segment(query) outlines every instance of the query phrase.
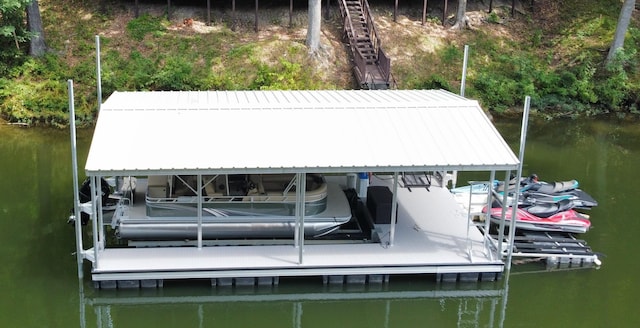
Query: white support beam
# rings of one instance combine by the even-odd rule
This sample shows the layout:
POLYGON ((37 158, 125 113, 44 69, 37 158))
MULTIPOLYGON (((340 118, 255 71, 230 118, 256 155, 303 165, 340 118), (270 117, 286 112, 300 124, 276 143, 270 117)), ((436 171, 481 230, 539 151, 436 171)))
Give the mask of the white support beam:
POLYGON ((91 220, 92 224, 93 240, 93 252, 94 260, 93 264, 94 268, 98 268, 98 243, 99 245, 98 236, 98 224, 97 215, 98 209, 103 210, 98 207, 98 202, 101 202, 100 191, 97 187, 98 183, 96 182, 97 176, 91 176, 90 179, 91 191, 92 207, 91 220))
POLYGON ((76 255, 78 268, 78 276, 79 280, 83 280, 83 249, 82 234, 81 215, 79 209, 79 186, 78 175, 77 152, 77 144, 76 135, 75 116, 73 82, 72 80, 67 80, 68 90, 68 98, 70 129, 70 135, 72 171, 74 199, 74 204, 73 213, 75 230, 76 244, 76 255))
POLYGON ((498 232, 498 236, 497 253, 502 257, 502 249, 504 237, 504 232, 506 212, 507 202, 508 198, 508 194, 507 190, 509 183, 511 171, 507 170, 505 173, 505 180, 503 181, 505 190, 501 201, 502 207, 501 215, 498 232))
POLYGON ((517 179, 516 181, 517 185, 513 196, 514 200, 513 204, 510 229, 509 234, 509 249, 506 266, 506 270, 510 272, 515 233, 515 223, 517 219, 517 215, 518 201, 520 193, 520 186, 519 182, 522 176, 522 169, 526 144, 526 138, 528 127, 528 123, 530 107, 530 96, 526 96, 525 100, 520 139, 519 162, 517 173, 517 179))
POLYGON ((197 199, 198 197, 197 204, 197 245, 198 249, 202 249, 203 244, 202 241, 203 238, 202 233, 202 201, 203 203, 202 192, 203 187, 202 184, 202 175, 198 173, 197 178, 197 199))
POLYGON ((304 218, 306 210, 305 208, 306 186, 306 173, 297 173, 296 176, 296 231, 295 235, 296 243, 296 247, 298 247, 298 263, 301 264, 303 263, 304 233, 304 218))
POLYGON ((394 242, 395 234, 395 230, 397 219, 397 203, 398 181, 398 177, 399 173, 394 171, 393 180, 392 201, 391 212, 390 229, 389 246, 393 246, 394 242))
MULTIPOLYGON (((98 223, 97 221, 98 232, 97 237, 98 243, 93 246, 99 250, 97 251, 105 249, 106 244, 105 240, 104 223, 104 215, 102 210, 104 205, 102 201, 103 197, 102 196, 102 182, 103 180, 101 176, 96 177, 96 182, 97 186, 96 193, 98 201, 97 204, 97 217, 98 223)), ((107 193, 107 198, 109 195, 107 193)))

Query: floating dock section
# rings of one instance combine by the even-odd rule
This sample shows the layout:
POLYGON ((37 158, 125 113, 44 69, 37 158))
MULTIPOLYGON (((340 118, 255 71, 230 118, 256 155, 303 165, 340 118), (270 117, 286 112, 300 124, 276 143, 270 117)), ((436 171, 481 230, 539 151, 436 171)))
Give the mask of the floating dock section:
MULTIPOLYGON (((295 174, 303 182, 306 174, 322 174, 348 189, 357 190, 358 205, 366 207, 371 225, 363 232, 364 240, 317 239, 304 234, 304 187, 298 188, 295 208, 296 226, 290 238, 258 241, 247 239, 240 234, 234 239, 210 240, 202 237, 202 215, 197 214, 198 236, 192 240, 167 240, 142 244, 116 242, 109 224, 109 212, 104 210, 100 192, 92 192, 92 201, 85 204, 75 201, 74 218, 80 218, 82 212, 90 214, 89 229, 82 226, 80 220, 75 220, 79 278, 83 279, 84 263, 91 263, 91 279, 98 288, 161 287, 166 280, 209 279, 212 285, 276 285, 282 277, 319 277, 327 284, 358 283, 379 284, 393 279, 395 275, 429 275, 440 281, 499 280, 505 268, 502 255, 507 248, 481 233, 446 188, 459 171, 484 171, 492 181, 498 171, 507 178, 521 163, 476 102, 442 90, 345 90, 338 91, 136 92, 115 92, 102 104, 85 168, 94 190, 101 190, 101 179, 111 177, 144 177, 154 175, 191 175, 202 181, 204 176, 223 174, 295 174), (83 244, 83 238, 90 240, 89 248, 83 244), (384 187, 388 192, 372 191, 384 187), (90 228, 91 239, 84 236, 90 228)), ((130 203, 120 203, 121 215, 138 215, 144 220, 144 197, 134 196, 130 203)), ((194 206, 203 207, 205 186, 198 182, 194 206)))
MULTIPOLYGON (((531 231, 522 231, 514 237, 512 256, 517 259, 515 263, 535 261, 541 260, 545 262, 547 270, 597 267, 601 264, 598 254, 592 250, 585 240, 577 239, 572 233, 531 231)), ((498 238, 494 234, 493 238, 498 238)))

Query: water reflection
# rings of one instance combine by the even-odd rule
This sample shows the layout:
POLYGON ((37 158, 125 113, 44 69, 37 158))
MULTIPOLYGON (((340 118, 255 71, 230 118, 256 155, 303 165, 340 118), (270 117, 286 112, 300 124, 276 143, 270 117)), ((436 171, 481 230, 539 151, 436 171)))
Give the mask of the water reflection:
MULTIPOLYGON (((583 236, 594 251, 605 253, 602 268, 521 275, 522 265, 514 266, 512 273, 495 283, 439 285, 421 278, 411 281, 392 281, 378 290, 324 287, 321 282, 311 284, 285 280, 275 289, 216 289, 204 284, 167 285, 162 289, 138 290, 94 290, 88 278, 78 288, 73 227, 65 224, 72 202, 72 188, 68 131, 20 129, 0 125, 0 179, 3 183, 0 193, 0 237, 4 245, 0 249, 3 268, 0 272, 0 307, 5 315, 0 316, 0 327, 77 326, 79 322, 82 327, 191 326, 330 327, 413 327, 419 325, 440 326, 524 326, 558 326, 617 327, 640 321, 636 300, 640 287, 632 273, 640 271, 640 262, 634 260, 640 223, 635 206, 639 193, 636 183, 640 178, 637 166, 640 161, 640 128, 637 124, 627 125, 598 122, 532 122, 525 157, 525 174, 536 173, 547 181, 574 178, 599 201, 600 205, 590 212, 594 228, 583 236), (266 299, 263 294, 274 294, 273 299, 266 299), (478 317, 472 325, 468 319, 478 317)), ((499 129, 516 150, 520 122, 499 124, 499 129)), ((91 130, 79 131, 79 166, 83 168, 91 137, 91 130)), ((544 266, 527 263, 527 269, 544 271, 544 266)))
POLYGON ((212 287, 192 282, 158 289, 108 290, 96 290, 80 282, 80 327, 125 327, 141 325, 205 327, 210 326, 313 327, 339 326, 346 327, 397 327, 414 326, 417 322, 428 323, 433 326, 448 326, 465 327, 474 326, 503 327, 508 291, 508 277, 498 282, 468 283, 450 283, 420 282, 415 276, 407 279, 400 277, 388 284, 370 285, 320 285, 305 281, 286 281, 277 286, 212 287))

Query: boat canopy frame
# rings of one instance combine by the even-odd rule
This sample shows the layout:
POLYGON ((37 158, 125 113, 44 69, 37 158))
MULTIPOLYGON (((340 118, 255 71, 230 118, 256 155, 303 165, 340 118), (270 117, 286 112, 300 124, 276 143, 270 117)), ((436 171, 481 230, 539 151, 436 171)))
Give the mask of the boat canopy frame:
MULTIPOLYGON (((85 168, 86 175, 91 178, 93 190, 100 190, 101 177, 112 176, 163 175, 196 175, 198 204, 198 248, 202 248, 202 203, 203 175, 294 173, 299 184, 297 188, 295 246, 299 251, 299 263, 303 264, 305 191, 306 173, 389 173, 393 175, 392 223, 396 221, 397 192, 399 177, 404 172, 490 171, 492 176, 498 171, 506 171, 505 184, 511 171, 521 169, 520 162, 477 102, 443 90, 322 90, 318 91, 200 91, 178 92, 114 92, 101 106, 85 168), (133 142, 131 134, 113 131, 129 131, 146 139, 144 144, 133 142)), ((99 193, 92 192, 92 213, 97 213, 93 221, 93 248, 84 251, 80 232, 76 233, 79 269, 78 274, 82 279, 82 258, 90 260, 98 268, 98 251, 106 247, 99 193)), ((390 239, 392 247, 395 224, 391 224, 390 239)), ((70 116, 74 119, 73 106, 70 98, 70 116)))
POLYGON ((213 174, 395 172, 516 170, 520 162, 477 102, 443 90, 322 90, 318 91, 198 91, 176 92, 115 92, 102 104, 85 168, 87 175, 120 176, 145 174, 150 175, 175 174, 186 175, 213 174), (145 141, 143 146, 131 140, 131 134, 142 136, 145 141))

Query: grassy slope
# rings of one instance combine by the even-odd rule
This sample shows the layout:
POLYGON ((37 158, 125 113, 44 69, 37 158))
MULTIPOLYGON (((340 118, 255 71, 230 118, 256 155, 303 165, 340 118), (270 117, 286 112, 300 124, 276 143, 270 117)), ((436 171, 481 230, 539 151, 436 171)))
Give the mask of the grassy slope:
MULTIPOLYGON (((212 27, 204 26, 204 8, 176 8, 171 21, 165 19, 163 6, 142 9, 150 15, 134 20, 133 9, 113 0, 106 10, 99 10, 97 1, 63 0, 40 0, 47 42, 53 53, 44 60, 30 60, 11 77, 11 84, 4 83, 2 115, 16 121, 62 126, 66 119, 66 79, 73 79, 76 86, 76 107, 83 122, 91 123, 95 115, 95 78, 94 35, 101 35, 102 50, 103 94, 107 95, 116 90, 172 89, 342 89, 354 86, 347 52, 341 38, 341 28, 338 17, 323 21, 323 54, 313 59, 307 56, 304 41, 306 30, 306 11, 296 12, 292 27, 288 27, 288 7, 261 12, 259 33, 253 32, 253 12, 240 15, 234 32, 229 27, 233 25, 228 12, 214 11, 212 27), (193 26, 183 26, 183 17, 196 18, 193 26)), ((582 1, 578 0, 555 1, 537 0, 533 15, 527 8, 513 18, 509 14, 509 7, 500 7, 500 1, 494 1, 495 11, 491 15, 482 10, 469 10, 474 29, 455 32, 442 26, 435 14, 424 27, 420 23, 420 11, 410 5, 400 6, 397 23, 392 20, 392 6, 372 5, 384 49, 391 56, 393 73, 399 88, 444 88, 457 92, 460 86, 463 46, 470 45, 471 51, 468 74, 467 95, 481 100, 486 108, 498 112, 521 106, 521 97, 533 94, 535 100, 554 111, 570 110, 553 103, 554 97, 535 96, 550 93, 565 104, 567 99, 543 88, 558 88, 557 71, 573 72, 566 78, 572 82, 568 97, 589 101, 593 95, 589 85, 597 67, 604 57, 614 31, 619 9, 607 0, 582 1)), ((626 44, 636 48, 640 38, 633 37, 626 44)), ((631 26, 637 37, 638 17, 631 26)), ((636 73, 631 80, 640 80, 636 73)))

